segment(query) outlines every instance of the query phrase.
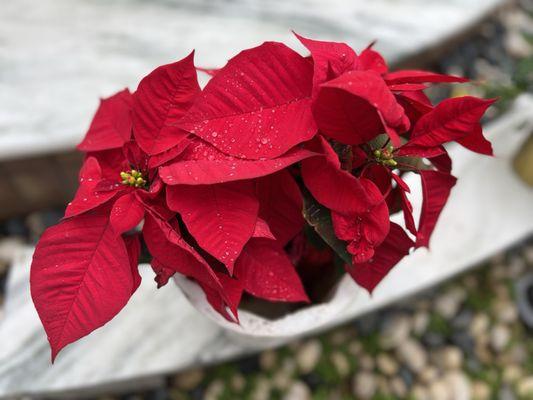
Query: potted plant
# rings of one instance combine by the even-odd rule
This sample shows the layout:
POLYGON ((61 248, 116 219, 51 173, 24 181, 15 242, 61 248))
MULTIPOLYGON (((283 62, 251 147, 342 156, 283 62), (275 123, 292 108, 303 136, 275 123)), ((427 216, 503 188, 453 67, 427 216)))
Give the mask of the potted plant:
POLYGON ((142 250, 148 255, 159 286, 166 284, 172 275, 196 308, 222 325, 249 338, 278 338, 300 334, 328 324, 352 302, 361 287, 371 292, 394 265, 415 248, 427 247, 435 224, 456 180, 451 174, 451 161, 443 145, 452 141, 480 154, 492 154, 491 145, 483 136, 479 120, 493 101, 467 96, 445 100, 434 106, 424 93, 428 84, 439 82, 465 82, 464 78, 416 70, 390 71, 381 55, 370 46, 358 54, 344 43, 318 41, 296 36, 311 53, 306 58, 281 43, 269 42, 237 54, 221 70, 201 70, 213 76, 203 90, 199 87, 192 54, 177 62, 159 67, 142 80, 134 94, 126 89, 102 101, 79 149, 86 154, 75 199, 67 206, 64 220, 44 233, 36 248, 31 271, 32 297, 51 344, 53 359, 60 349, 106 323, 118 313, 139 285, 138 262, 142 250), (418 223, 414 219, 405 176, 411 174, 419 175, 424 198, 418 223), (403 214, 403 224, 391 222, 391 214, 403 214))

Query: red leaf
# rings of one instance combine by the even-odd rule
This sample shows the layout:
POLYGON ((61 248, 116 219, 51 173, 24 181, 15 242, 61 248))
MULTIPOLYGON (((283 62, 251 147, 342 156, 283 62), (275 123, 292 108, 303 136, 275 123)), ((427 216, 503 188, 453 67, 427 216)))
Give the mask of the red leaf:
POLYGON ((358 58, 357 63, 356 70, 371 70, 379 74, 384 74, 388 71, 388 67, 386 62, 384 58, 376 51, 372 49, 373 43, 371 43, 366 49, 362 51, 358 58))
POLYGON ((201 185, 191 186, 187 185, 171 186, 167 188, 167 203, 170 209, 179 212, 188 230, 202 248, 227 266, 228 272, 232 273, 234 263, 245 244, 252 236, 258 215, 259 203, 256 197, 254 183, 247 181, 231 182, 214 185, 201 185))
POLYGON ((88 157, 84 163, 80 172, 79 181, 79 187, 73 200, 68 205, 65 212, 65 218, 73 217, 91 210, 107 202, 117 195, 121 191, 124 186, 120 185, 117 178, 116 185, 112 184, 107 191, 99 190, 99 185, 102 173, 97 160, 93 157, 88 157))
POLYGON ((260 203, 259 215, 267 222, 273 234, 279 243, 283 246, 289 242, 297 233, 301 231, 304 225, 304 221, 302 213, 303 207, 302 197, 298 186, 294 179, 286 169, 278 173, 264 177, 258 181, 258 196, 260 203))
POLYGON ((108 98, 100 100, 100 105, 83 140, 77 147, 78 150, 86 152, 120 148, 126 142, 130 140, 132 128, 131 113, 132 99, 131 94, 127 88, 108 98))
POLYGON ((200 91, 193 60, 194 51, 185 58, 177 62, 158 67, 142 80, 133 96, 133 121, 134 135, 140 147, 149 155, 157 154, 171 148, 181 141, 187 134, 175 125, 190 107, 200 91))
POLYGON ((306 149, 295 148, 275 159, 259 160, 245 160, 225 155, 209 144, 199 141, 193 142, 177 162, 161 168, 159 173, 163 181, 169 185, 186 184, 190 185, 211 184, 255 178, 271 174, 281 170, 305 158, 316 155, 306 149))
POLYGON ((119 235, 136 227, 143 219, 145 210, 143 204, 138 200, 136 192, 133 191, 122 196, 116 200, 111 210, 110 217, 110 224, 117 235, 119 235))
POLYGON ((451 172, 452 168, 452 161, 446 150, 443 146, 441 146, 442 154, 438 155, 437 156, 428 158, 428 159, 433 165, 436 169, 442 172, 449 173, 451 172))
POLYGON ((413 154, 426 156, 427 152, 447 142, 460 140, 472 135, 477 138, 479 134, 479 121, 488 107, 496 101, 494 99, 488 100, 467 96, 458 98, 446 99, 439 104, 430 112, 421 117, 418 121, 413 130, 410 141, 401 147, 398 151, 398 155, 404 155, 413 154))
POLYGON ((172 226, 167 222, 147 212, 143 228, 143 237, 150 253, 154 259, 152 266, 156 272, 158 267, 165 269, 166 281, 173 273, 177 272, 207 285, 217 292, 221 290, 221 285, 217 277, 210 267, 206 262, 190 245, 185 242, 177 228, 172 226))
POLYGON ((393 173, 392 172, 391 176, 397 183, 400 190, 401 202, 404 218, 406 228, 415 236, 417 232, 413 216, 413 208, 411 203, 408 198, 406 193, 410 192, 410 189, 400 176, 393 173))
POLYGON ((462 138, 457 140, 458 143, 464 147, 472 151, 482 154, 492 156, 493 154, 492 143, 483 136, 481 124, 477 124, 477 125, 468 136, 462 138))
POLYGON ((415 70, 402 70, 385 74, 383 78, 390 85, 425 83, 437 83, 441 82, 448 83, 456 82, 460 83, 464 82, 468 82, 468 79, 461 77, 436 73, 427 71, 415 70))
POLYGON ((320 137, 313 145, 312 149, 325 155, 324 156, 311 158, 303 161, 301 170, 303 179, 306 186, 317 201, 331 210, 346 214, 362 213, 366 211, 370 204, 378 203, 382 201, 382 196, 376 187, 377 193, 368 193, 366 185, 373 186, 375 185, 362 182, 371 182, 365 179, 360 179, 341 169, 339 160, 336 154, 329 144, 323 137, 320 137))
POLYGON ((141 250, 140 235, 139 233, 132 235, 128 235, 124 237, 124 241, 128 254, 132 273, 133 283, 132 294, 136 291, 139 286, 141 282, 141 277, 138 270, 138 263, 141 250))
POLYGON ((230 277, 224 274, 216 273, 218 278, 221 283, 225 297, 221 296, 219 292, 215 291, 209 287, 199 282, 198 283, 204 292, 208 301, 212 307, 230 322, 238 323, 238 306, 241 300, 243 289, 243 285, 242 281, 230 277))
POLYGON ((47 230, 40 239, 34 254, 30 277, 32 298, 47 334, 52 350, 52 361, 63 347, 88 334, 108 322, 126 305, 133 291, 134 283, 129 257, 122 238, 114 234, 108 223, 108 217, 102 213, 92 213, 65 220, 47 230))
MULTIPOLYGON (((367 142, 388 128, 403 132, 409 128, 409 122, 402 107, 398 103, 394 96, 380 76, 372 71, 349 71, 341 76, 322 85, 322 88, 314 105, 313 111, 318 127, 330 137, 344 144, 359 144, 367 142)), ((390 137, 394 141, 398 141, 398 137, 390 137)))
POLYGON ((347 271, 357 283, 372 293, 374 289, 389 272, 404 256, 408 254, 409 250, 414 244, 401 227, 395 223, 391 223, 389 234, 380 246, 376 250, 373 259, 367 262, 345 267, 347 271))
POLYGON ((252 237, 259 238, 264 238, 274 240, 276 240, 276 238, 271 231, 269 226, 266 221, 261 218, 258 217, 256 221, 256 222, 252 236, 252 237))
POLYGON ((180 123, 180 127, 194 134, 228 154, 242 158, 256 159, 277 157, 295 145, 309 139, 317 132, 311 112, 312 65, 298 54, 281 43, 267 42, 261 46, 241 52, 233 58, 211 79, 187 114, 180 123))
POLYGON ((315 98, 319 89, 319 85, 329 80, 337 77, 347 71, 353 68, 357 58, 356 52, 345 43, 319 41, 306 38, 299 35, 293 32, 300 42, 310 51, 313 62, 313 98, 315 98))
POLYGON ((148 165, 148 169, 151 170, 168 163, 172 161, 185 152, 188 146, 191 145, 191 141, 187 138, 186 138, 173 147, 161 153, 154 155, 149 158, 148 165))
POLYGON ((450 174, 437 171, 421 170, 419 172, 422 184, 423 200, 416 241, 416 247, 428 247, 430 237, 434 229, 440 214, 446 203, 452 188, 458 180, 450 174))
POLYGON ((245 247, 236 264, 235 269, 235 273, 238 279, 243 281, 244 290, 257 297, 272 301, 297 302, 309 302, 309 301, 299 277, 294 267, 285 253, 282 248, 273 241, 262 239, 252 239, 245 247))

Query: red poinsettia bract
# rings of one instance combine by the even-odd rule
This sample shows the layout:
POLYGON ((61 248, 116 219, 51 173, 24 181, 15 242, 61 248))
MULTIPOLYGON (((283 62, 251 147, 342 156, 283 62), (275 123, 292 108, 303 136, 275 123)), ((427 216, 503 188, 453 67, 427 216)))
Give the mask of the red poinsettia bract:
POLYGON ((141 282, 138 265, 141 249, 145 248, 160 287, 176 272, 193 280, 203 289, 207 300, 223 317, 238 323, 238 308, 244 293, 272 302, 309 302, 298 268, 298 259, 308 264, 319 251, 302 244, 313 226, 321 241, 331 245, 353 279, 370 292, 411 249, 427 245, 456 180, 451 174, 451 162, 444 145, 451 141, 482 154, 492 154, 491 144, 483 136, 479 120, 493 101, 469 97, 448 99, 435 106, 423 92, 429 83, 464 82, 463 78, 415 70, 390 72, 383 57, 370 47, 358 54, 346 44, 312 40, 296 35, 312 55, 304 57, 283 44, 272 41, 240 53, 219 70, 203 69, 212 77, 204 89, 199 88, 192 54, 177 62, 158 67, 142 80, 134 94, 126 89, 102 101, 86 135, 77 148, 87 154, 79 176, 79 188, 62 221, 45 232, 37 245, 31 271, 31 294, 52 348, 52 359, 65 346, 108 322, 124 307, 141 282), (423 198, 419 221, 415 223, 405 174, 420 175, 423 198), (390 215, 402 210, 404 227, 390 221, 390 215), (319 221, 310 219, 309 208, 324 210, 319 221))

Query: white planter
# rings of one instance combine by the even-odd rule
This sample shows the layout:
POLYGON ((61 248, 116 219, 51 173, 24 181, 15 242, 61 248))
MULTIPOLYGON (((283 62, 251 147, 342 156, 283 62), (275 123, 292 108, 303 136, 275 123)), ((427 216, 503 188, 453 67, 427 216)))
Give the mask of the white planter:
POLYGON ((215 311, 207 301, 205 296, 199 285, 183 276, 176 274, 174 278, 176 282, 190 302, 198 311, 232 334, 227 336, 233 339, 241 345, 252 345, 256 348, 259 341, 266 346, 272 346, 286 342, 288 338, 293 338, 324 329, 343 319, 344 314, 363 292, 353 281, 349 275, 344 275, 333 291, 329 300, 319 304, 311 305, 276 319, 268 319, 246 310, 239 310, 239 316, 240 324, 231 323, 215 311))

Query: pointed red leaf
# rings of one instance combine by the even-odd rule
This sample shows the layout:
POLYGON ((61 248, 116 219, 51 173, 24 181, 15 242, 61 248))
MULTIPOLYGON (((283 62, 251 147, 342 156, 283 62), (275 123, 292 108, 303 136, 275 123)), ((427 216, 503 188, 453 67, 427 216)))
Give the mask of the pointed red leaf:
POLYGON ((481 124, 477 124, 477 125, 472 131, 469 135, 457 140, 458 143, 464 147, 472 151, 482 154, 492 156, 493 154, 492 143, 483 136, 481 124))
POLYGON ((468 96, 453 98, 444 100, 431 111, 420 118, 414 127, 410 141, 401 147, 398 151, 398 155, 404 155, 413 154, 426 156, 433 149, 447 142, 460 140, 472 135, 477 138, 479 134, 479 121, 488 107, 496 101, 494 99, 486 100, 468 96))
POLYGON ((433 165, 436 169, 442 172, 449 173, 451 172, 452 168, 452 161, 446 150, 443 146, 441 146, 442 154, 438 155, 437 156, 428 158, 428 159, 433 165))
MULTIPOLYGON (((358 144, 367 142, 388 128, 403 132, 409 128, 409 122, 402 107, 398 103, 394 96, 380 76, 372 71, 349 71, 337 78, 323 84, 313 108, 313 112, 318 126, 328 136, 342 143, 349 144, 358 144)), ((397 137, 390 137, 394 141, 398 141, 397 137)))
POLYGON ((95 212, 62 221, 57 225, 48 229, 41 238, 36 248, 31 269, 31 292, 34 303, 47 334, 52 350, 52 360, 62 348, 100 327, 110 320, 126 305, 133 291, 134 283, 129 257, 122 239, 110 229, 107 215, 95 212))
POLYGON ((147 212, 143 228, 143 237, 150 253, 154 259, 152 266, 157 273, 158 267, 164 270, 165 279, 167 280, 172 275, 177 272, 207 285, 216 291, 220 291, 221 287, 220 283, 214 272, 204 259, 182 238, 176 226, 172 226, 167 222, 147 212))
POLYGON ((419 70, 402 70, 385 74, 383 78, 390 85, 425 83, 451 83, 455 82, 457 83, 468 82, 468 79, 461 77, 419 70))
POLYGON ((379 74, 384 74, 388 71, 388 67, 386 62, 379 52, 372 49, 373 43, 371 43, 366 49, 362 51, 358 58, 356 65, 356 70, 371 70, 379 74))
POLYGON ((78 150, 86 152, 119 148, 131 138, 132 126, 131 113, 132 99, 131 94, 127 88, 108 98, 101 99, 99 107, 83 140, 77 147, 78 150))
POLYGON ((278 173, 264 177, 258 181, 258 196, 260 203, 259 215, 267 222, 274 236, 281 245, 287 244, 297 233, 301 231, 304 225, 304 221, 302 213, 303 207, 303 202, 299 187, 292 176, 286 169, 278 173))
POLYGON ((138 199, 134 190, 118 198, 115 202, 111 210, 110 217, 110 224, 117 235, 119 235, 136 227, 143 219, 145 210, 143 204, 138 199))
POLYGON ((235 266, 235 274, 239 280, 243 280, 244 290, 257 297, 272 301, 297 302, 308 302, 309 300, 294 266, 290 261, 287 255, 280 246, 276 242, 264 239, 252 239, 244 248, 235 266))
POLYGON ((103 191, 99 189, 102 173, 97 160, 93 157, 89 157, 85 161, 80 172, 79 179, 79 187, 73 200, 68 205, 65 211, 65 218, 69 218, 86 212, 106 203, 118 194, 124 187, 118 183, 118 176, 116 183, 112 183, 108 190, 103 191))
POLYGON ((407 196, 410 191, 409 187, 407 185, 399 175, 392 173, 391 175, 398 185, 399 189, 400 189, 401 203, 406 228, 415 236, 417 232, 413 216, 413 209, 412 205, 407 196))
POLYGON ((437 171, 425 170, 419 172, 421 178, 423 198, 422 208, 418 228, 418 232, 416 240, 416 247, 428 247, 430 238, 437 222, 439 216, 446 203, 452 188, 458 180, 450 174, 437 171))
POLYGON ((204 142, 198 141, 192 143, 179 160, 174 163, 160 168, 159 174, 164 182, 169 185, 188 184, 188 185, 213 184, 255 178, 271 174, 281 170, 301 160, 316 155, 306 149, 294 148, 277 158, 264 160, 245 160, 226 155, 222 153, 214 147, 204 142))
POLYGON ((293 32, 300 42, 310 51, 313 62, 313 98, 315 98, 319 89, 319 85, 329 80, 337 77, 349 70, 353 68, 357 58, 355 51, 344 43, 321 41, 309 39, 301 36, 293 32))
POLYGON ((133 96, 133 123, 134 135, 140 147, 149 155, 157 154, 169 149, 181 141, 187 134, 177 127, 176 124, 190 107, 200 91, 193 60, 194 51, 185 58, 177 62, 158 67, 142 80, 133 96))
POLYGON ((252 236, 252 237, 259 238, 264 238, 274 240, 276 240, 276 238, 271 231, 270 227, 264 219, 258 217, 256 221, 256 222, 252 236))
POLYGON ((243 292, 243 281, 233 278, 221 273, 216 273, 217 276, 222 286, 222 290, 225 296, 221 296, 221 294, 208 286, 199 282, 198 283, 204 292, 210 305, 226 319, 231 322, 237 323, 239 322, 238 313, 238 308, 243 292))
POLYGON ((249 159, 272 158, 279 156, 295 145, 309 139, 317 132, 311 113, 312 65, 298 54, 281 43, 267 42, 262 45, 242 52, 233 58, 211 79, 187 114, 180 123, 180 127, 211 143, 220 150, 231 155, 249 159))
POLYGON ((374 257, 367 262, 353 265, 354 266, 346 266, 346 270, 359 285, 372 292, 374 289, 389 272, 404 256, 408 254, 409 250, 414 244, 401 227, 395 223, 391 223, 389 234, 380 246, 376 249, 374 257))
POLYGON ((301 171, 305 185, 317 201, 331 210, 346 214, 362 213, 366 211, 370 205, 378 203, 382 201, 383 197, 377 188, 369 181, 365 179, 359 179, 344 170, 340 169, 340 163, 338 157, 327 141, 323 137, 319 137, 311 149, 325 155, 322 157, 314 157, 303 161, 301 171), (368 189, 373 186, 376 190, 368 189))
POLYGON ((213 185, 201 185, 191 186, 187 185, 171 186, 167 187, 167 203, 169 208, 179 213, 188 229, 197 242, 199 246, 226 265, 228 272, 232 273, 234 263, 245 244, 252 236, 258 215, 259 203, 256 196, 254 183, 247 181, 240 181, 213 185))

